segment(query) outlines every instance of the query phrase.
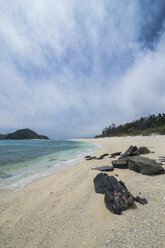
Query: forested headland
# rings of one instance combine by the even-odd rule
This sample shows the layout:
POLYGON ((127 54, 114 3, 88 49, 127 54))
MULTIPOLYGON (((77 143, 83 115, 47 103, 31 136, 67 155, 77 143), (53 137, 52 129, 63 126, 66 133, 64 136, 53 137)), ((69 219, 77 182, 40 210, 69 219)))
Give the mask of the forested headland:
POLYGON ((164 133, 165 135, 165 113, 161 114, 159 113, 158 115, 152 114, 154 115, 150 115, 147 117, 141 117, 140 119, 127 123, 119 125, 115 125, 113 122, 109 127, 107 127, 103 130, 101 135, 94 136, 96 137, 94 138, 104 137, 123 136, 128 136, 145 135, 149 135, 154 133, 163 135, 164 133))

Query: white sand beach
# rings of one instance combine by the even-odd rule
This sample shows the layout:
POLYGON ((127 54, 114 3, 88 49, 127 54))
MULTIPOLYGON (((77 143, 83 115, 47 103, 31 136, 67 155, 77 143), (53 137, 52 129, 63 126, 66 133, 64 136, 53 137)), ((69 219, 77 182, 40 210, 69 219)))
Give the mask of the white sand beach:
MULTIPOLYGON (((5 248, 101 248, 105 247, 114 248, 165 248, 165 242, 165 175, 149 176, 144 175, 128 170, 115 169, 113 172, 108 172, 109 175, 118 175, 116 179, 124 181, 129 191, 134 195, 139 195, 146 198, 149 204, 145 205, 141 205, 137 203, 132 207, 120 215, 113 214, 105 207, 104 200, 104 195, 96 194, 94 188, 93 179, 100 172, 96 170, 91 170, 91 168, 104 165, 111 165, 111 160, 108 156, 101 160, 95 160, 87 161, 84 159, 78 163, 59 172, 50 176, 41 178, 26 185, 21 191, 10 193, 0 199, 0 247, 5 248)), ((108 138, 90 139, 86 140, 101 146, 100 150, 96 151, 93 155, 98 156, 104 153, 123 152, 131 145, 142 146, 146 146, 153 152, 144 156, 158 160, 159 156, 165 156, 165 136, 154 135, 145 137, 140 136, 134 137, 108 138)), ((165 168, 165 163, 162 164, 165 168)))

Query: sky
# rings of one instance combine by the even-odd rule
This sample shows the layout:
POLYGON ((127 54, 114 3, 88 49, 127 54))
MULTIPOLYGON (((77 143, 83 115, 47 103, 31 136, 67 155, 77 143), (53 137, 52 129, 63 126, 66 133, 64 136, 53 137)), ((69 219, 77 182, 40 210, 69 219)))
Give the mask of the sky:
POLYGON ((120 124, 134 120, 144 116, 165 112, 165 1, 161 0, 68 0, 16 0, 0 0, 0 124, 0 133, 7 133, 23 128, 28 128, 55 139, 91 137, 101 133, 103 129, 113 123, 120 124))

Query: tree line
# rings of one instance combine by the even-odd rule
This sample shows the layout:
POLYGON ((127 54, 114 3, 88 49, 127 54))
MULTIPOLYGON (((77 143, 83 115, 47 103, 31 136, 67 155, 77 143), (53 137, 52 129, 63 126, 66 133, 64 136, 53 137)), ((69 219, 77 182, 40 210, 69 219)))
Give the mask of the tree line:
POLYGON ((140 119, 121 125, 117 125, 113 123, 109 126, 107 127, 103 130, 101 135, 97 135, 96 138, 101 137, 108 137, 119 136, 138 135, 148 135, 152 133, 165 134, 165 113, 161 114, 160 113, 156 116, 155 114, 150 115, 147 117, 141 117, 140 119))

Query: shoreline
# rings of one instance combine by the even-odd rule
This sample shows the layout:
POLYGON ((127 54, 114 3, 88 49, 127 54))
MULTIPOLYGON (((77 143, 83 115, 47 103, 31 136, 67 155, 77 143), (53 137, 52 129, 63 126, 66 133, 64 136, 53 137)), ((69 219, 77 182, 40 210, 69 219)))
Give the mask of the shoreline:
MULTIPOLYGON (((26 186, 34 181, 39 180, 45 177, 48 177, 55 174, 68 167, 70 167, 78 163, 83 159, 84 159, 84 156, 89 155, 96 151, 100 149, 100 146, 97 145, 93 146, 94 144, 93 142, 89 142, 85 141, 91 145, 91 147, 86 150, 78 151, 77 149, 77 153, 70 157, 64 160, 63 159, 58 161, 59 160, 55 159, 56 161, 55 163, 51 165, 47 165, 48 168, 45 168, 45 171, 41 171, 32 175, 27 177, 21 178, 16 182, 14 181, 7 185, 7 184, 1 187, 0 188, 0 198, 5 196, 6 194, 19 191, 24 189, 26 186)), ((26 167, 28 163, 33 164, 31 163, 36 163, 36 160, 40 161, 42 164, 44 159, 45 161, 44 163, 52 160, 46 161, 45 158, 48 156, 52 156, 52 155, 56 156, 56 153, 52 153, 47 155, 38 157, 34 159, 27 160, 22 162, 21 163, 26 163, 26 167)), ((15 166, 20 163, 13 164, 15 166)), ((4 180, 4 184, 6 179, 1 179, 4 180)), ((77 141, 80 142, 85 140, 80 140, 82 141, 77 141)))
MULTIPOLYGON (((124 212, 121 216, 114 215, 107 210, 104 204, 104 196, 94 192, 93 178, 100 172, 90 168, 111 164, 111 159, 105 157, 102 161, 93 160, 89 161, 83 160, 56 173, 43 178, 39 178, 25 186, 22 190, 9 195, 1 200, 0 213, 1 222, 0 225, 0 246, 5 248, 12 247, 20 248, 25 247, 30 248, 34 247, 49 248, 61 248, 65 247, 72 248, 96 248, 109 247, 114 248, 119 247, 127 247, 164 248, 164 207, 163 209, 165 188, 164 183, 165 179, 164 175, 152 176, 145 176, 129 170, 116 169, 112 172, 106 174, 113 175, 118 174, 117 179, 124 182, 132 194, 137 195, 140 191, 142 196, 148 200, 148 204, 144 206, 138 204, 124 212)), ((165 149, 165 136, 154 136, 147 137, 136 136, 134 137, 129 137, 90 139, 76 139, 78 140, 91 142, 101 145, 101 149, 91 154, 98 156, 103 153, 124 152, 130 145, 145 146, 156 153, 147 154, 146 156, 157 160, 159 156, 163 156, 165 149)))

